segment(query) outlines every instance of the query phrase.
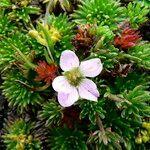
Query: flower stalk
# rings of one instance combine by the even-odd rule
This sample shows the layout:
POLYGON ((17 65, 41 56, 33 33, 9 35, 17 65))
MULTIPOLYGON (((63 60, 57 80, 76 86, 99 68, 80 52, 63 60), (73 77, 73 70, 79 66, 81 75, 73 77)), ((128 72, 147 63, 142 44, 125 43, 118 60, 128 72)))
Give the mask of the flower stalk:
POLYGON ((50 35, 49 35, 47 30, 46 30, 45 26, 44 26, 39 23, 38 24, 44 34, 46 40, 46 44, 48 45, 46 45, 48 52, 48 53, 52 61, 53 62, 54 62, 54 58, 53 58, 52 54, 54 50, 54 44, 52 42, 50 35))
POLYGON ((33 87, 32 87, 26 83, 22 81, 18 80, 15 81, 17 82, 24 86, 28 88, 32 91, 38 91, 38 92, 46 90, 50 85, 51 84, 45 84, 44 86, 40 87, 35 87, 37 88, 33 87))

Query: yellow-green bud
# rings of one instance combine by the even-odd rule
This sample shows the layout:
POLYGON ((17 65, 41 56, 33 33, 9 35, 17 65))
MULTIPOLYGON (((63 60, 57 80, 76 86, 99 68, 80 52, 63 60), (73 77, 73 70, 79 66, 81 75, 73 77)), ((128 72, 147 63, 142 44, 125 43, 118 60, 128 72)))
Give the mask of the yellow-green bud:
POLYGON ((17 6, 16 5, 12 5, 12 8, 13 10, 17 8, 17 6))
POLYGON ((149 141, 150 140, 149 136, 145 135, 142 137, 143 142, 145 143, 149 141))
POLYGON ((16 150, 24 150, 25 149, 25 145, 22 143, 18 143, 16 146, 16 150))
POLYGON ((39 36, 36 37, 37 42, 41 44, 42 45, 46 46, 47 44, 46 40, 39 36))
POLYGON ((32 135, 29 135, 27 141, 26 139, 26 143, 31 144, 32 143, 32 139, 33 139, 32 135))
POLYGON ((141 136, 137 136, 139 137, 136 137, 135 142, 138 144, 142 144, 142 140, 141 136))
POLYGON ((46 40, 43 38, 42 37, 38 31, 34 30, 30 30, 28 34, 37 40, 37 42, 41 44, 42 45, 46 46, 47 44, 46 40))
POLYGON ((28 34, 33 37, 35 38, 40 35, 39 34, 36 30, 30 30, 28 34))
POLYGON ((25 143, 26 137, 26 135, 20 134, 18 137, 18 142, 25 143))
POLYGON ((150 123, 144 122, 143 121, 142 127, 148 129, 146 130, 150 130, 150 123))
POLYGON ((53 42, 56 42, 60 40, 61 36, 61 35, 58 30, 53 27, 51 27, 49 31, 51 34, 51 38, 53 42))

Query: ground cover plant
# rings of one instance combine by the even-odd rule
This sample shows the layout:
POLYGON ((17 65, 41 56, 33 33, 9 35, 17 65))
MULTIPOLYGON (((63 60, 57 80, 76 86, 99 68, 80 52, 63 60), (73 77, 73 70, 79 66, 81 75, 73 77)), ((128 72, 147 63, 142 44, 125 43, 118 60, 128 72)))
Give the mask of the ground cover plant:
POLYGON ((0 0, 0 70, 1 78, 0 90, 1 94, 0 99, 0 149, 5 150, 110 150, 149 150, 150 146, 150 94, 149 90, 150 76, 150 22, 149 20, 150 0, 44 0, 0 0))

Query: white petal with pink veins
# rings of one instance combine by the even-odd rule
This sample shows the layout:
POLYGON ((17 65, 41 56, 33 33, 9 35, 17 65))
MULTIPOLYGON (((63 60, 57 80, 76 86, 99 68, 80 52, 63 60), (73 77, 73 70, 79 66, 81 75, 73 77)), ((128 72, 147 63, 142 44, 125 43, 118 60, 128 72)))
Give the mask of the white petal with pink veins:
POLYGON ((61 92, 58 93, 58 100, 61 106, 66 107, 68 107, 72 105, 78 100, 79 96, 79 95, 76 88, 72 89, 73 90, 69 93, 65 93, 61 92))
POLYGON ((97 86, 96 85, 93 81, 88 79, 84 79, 78 88, 79 92, 79 95, 81 98, 93 101, 97 101, 97 100, 99 96, 99 91, 97 90, 97 86))
POLYGON ((93 58, 95 59, 91 59, 86 61, 81 62, 80 69, 84 76, 89 77, 95 77, 101 73, 99 72, 101 72, 103 67, 102 66, 101 60, 98 58, 93 58))
POLYGON ((63 71, 68 71, 75 67, 79 67, 79 60, 75 53, 74 52, 69 50, 64 50, 66 51, 62 52, 60 59, 60 66, 63 71))
POLYGON ((72 87, 64 76, 59 76, 55 78, 52 83, 52 86, 55 91, 60 92, 70 93, 70 91, 75 87, 72 87))

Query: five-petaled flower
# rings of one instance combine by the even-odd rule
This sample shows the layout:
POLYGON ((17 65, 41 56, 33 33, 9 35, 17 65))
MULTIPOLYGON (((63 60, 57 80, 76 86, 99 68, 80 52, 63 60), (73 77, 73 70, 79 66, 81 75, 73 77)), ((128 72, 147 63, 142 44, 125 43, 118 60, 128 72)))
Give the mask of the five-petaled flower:
POLYGON ((74 52, 69 50, 64 50, 66 51, 62 52, 60 59, 60 66, 61 68, 64 72, 62 76, 59 76, 54 79, 52 85, 54 90, 58 92, 58 100, 61 106, 62 105, 64 107, 68 107, 72 105, 80 98, 89 100, 93 101, 97 101, 97 100, 99 96, 99 92, 95 83, 91 80, 86 78, 87 77, 95 77, 100 74, 100 73, 102 70, 102 64, 100 59, 99 58, 95 58, 88 60, 84 61, 80 63, 78 58, 74 52))
POLYGON ((49 64, 51 65, 48 64, 44 61, 40 61, 39 60, 38 65, 35 70, 37 72, 38 76, 37 75, 36 80, 41 81, 43 81, 47 83, 47 84, 51 84, 54 79, 56 76, 56 75, 58 68, 55 64, 49 64))
POLYGON ((127 49, 131 48, 136 45, 136 44, 141 38, 139 34, 140 33, 128 27, 127 27, 122 31, 121 36, 117 36, 115 39, 114 44, 119 46, 123 49, 127 49))

